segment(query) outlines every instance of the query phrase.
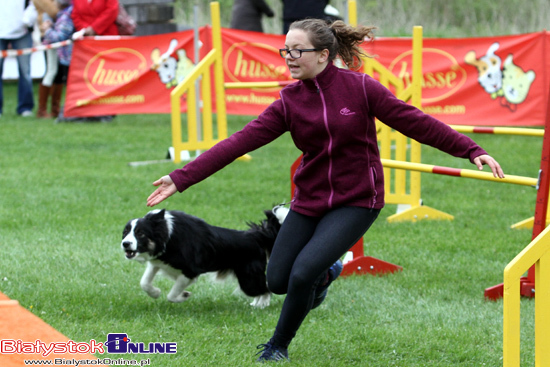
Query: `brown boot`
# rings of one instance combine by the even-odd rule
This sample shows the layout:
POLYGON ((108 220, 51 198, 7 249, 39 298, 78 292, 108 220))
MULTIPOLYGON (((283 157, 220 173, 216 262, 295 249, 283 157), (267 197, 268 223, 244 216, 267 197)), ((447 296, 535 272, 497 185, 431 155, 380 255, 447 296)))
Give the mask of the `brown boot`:
POLYGON ((49 87, 42 85, 44 84, 40 84, 39 88, 39 92, 37 116, 39 118, 49 118, 52 116, 48 113, 47 109, 47 105, 48 101, 52 88, 53 87, 49 87))
POLYGON ((51 113, 54 118, 57 118, 59 114, 60 110, 60 106, 63 89, 64 85, 62 84, 53 84, 52 87, 52 94, 51 109, 51 113))

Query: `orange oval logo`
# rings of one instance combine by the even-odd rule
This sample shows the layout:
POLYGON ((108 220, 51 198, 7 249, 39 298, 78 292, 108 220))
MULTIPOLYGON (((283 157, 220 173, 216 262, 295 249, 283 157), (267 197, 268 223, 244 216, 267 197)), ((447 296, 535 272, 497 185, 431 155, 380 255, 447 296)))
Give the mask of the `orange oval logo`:
POLYGON ((147 71, 147 63, 145 57, 140 53, 135 50, 127 48, 114 48, 97 53, 86 65, 84 72, 84 79, 87 86, 91 92, 98 96, 103 96, 123 86, 126 88, 138 80, 140 76, 147 71), (124 60, 123 64, 119 60, 124 60))
MULTIPOLYGON (((428 72, 423 72, 422 85, 422 103, 433 103, 447 98, 459 90, 466 81, 466 72, 452 55, 439 49, 429 48, 423 48, 423 59, 429 59, 431 64, 436 66, 436 70, 428 72)), ((412 50, 403 53, 394 59, 389 66, 389 70, 395 75, 402 79, 406 87, 411 84, 412 72, 412 50)))
MULTIPOLYGON (((273 58, 273 54, 279 57, 279 50, 269 45, 258 43, 241 42, 235 43, 225 52, 223 63, 226 74, 231 82, 256 82, 262 79, 269 81, 287 81, 292 80, 287 67, 281 57, 281 64, 266 64, 258 60, 268 60, 273 58)), ((268 92, 268 89, 262 88, 263 91, 268 92)), ((276 91, 281 88, 275 88, 276 91)))

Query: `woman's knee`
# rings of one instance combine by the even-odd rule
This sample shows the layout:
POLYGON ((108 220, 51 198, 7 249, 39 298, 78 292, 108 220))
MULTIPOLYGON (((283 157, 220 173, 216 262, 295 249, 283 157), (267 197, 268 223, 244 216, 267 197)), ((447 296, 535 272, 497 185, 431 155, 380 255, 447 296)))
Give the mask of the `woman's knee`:
POLYGON ((277 277, 269 277, 268 275, 267 280, 267 284, 268 288, 272 293, 280 295, 286 294, 288 289, 288 281, 285 281, 277 277))
POLYGON ((319 278, 319 274, 316 272, 312 272, 307 269, 303 268, 299 268, 296 272, 295 270, 291 275, 288 285, 289 292, 293 292, 306 293, 314 288, 318 278, 319 278))

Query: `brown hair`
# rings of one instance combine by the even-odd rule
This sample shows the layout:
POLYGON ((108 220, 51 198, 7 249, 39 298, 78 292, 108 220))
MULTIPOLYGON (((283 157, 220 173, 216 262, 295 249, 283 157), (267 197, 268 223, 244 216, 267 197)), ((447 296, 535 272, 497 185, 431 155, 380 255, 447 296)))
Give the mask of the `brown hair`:
POLYGON ((299 29, 308 33, 309 39, 314 48, 321 50, 327 49, 329 52, 329 61, 332 61, 339 55, 343 62, 351 69, 359 69, 362 65, 361 56, 367 57, 368 56, 359 45, 367 39, 371 41, 374 37, 373 30, 377 28, 373 26, 363 26, 353 27, 346 24, 340 20, 335 21, 331 23, 320 19, 308 19, 296 21, 290 25, 289 30, 295 29, 299 29))

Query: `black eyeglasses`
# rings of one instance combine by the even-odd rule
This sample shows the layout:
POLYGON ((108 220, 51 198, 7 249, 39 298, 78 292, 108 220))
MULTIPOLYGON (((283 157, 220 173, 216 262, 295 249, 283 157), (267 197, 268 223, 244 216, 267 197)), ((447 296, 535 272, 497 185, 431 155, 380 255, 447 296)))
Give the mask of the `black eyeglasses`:
POLYGON ((293 59, 297 59, 301 57, 303 52, 307 52, 320 51, 317 49, 290 49, 292 50, 286 49, 279 49, 280 56, 285 59, 288 54, 293 59))

